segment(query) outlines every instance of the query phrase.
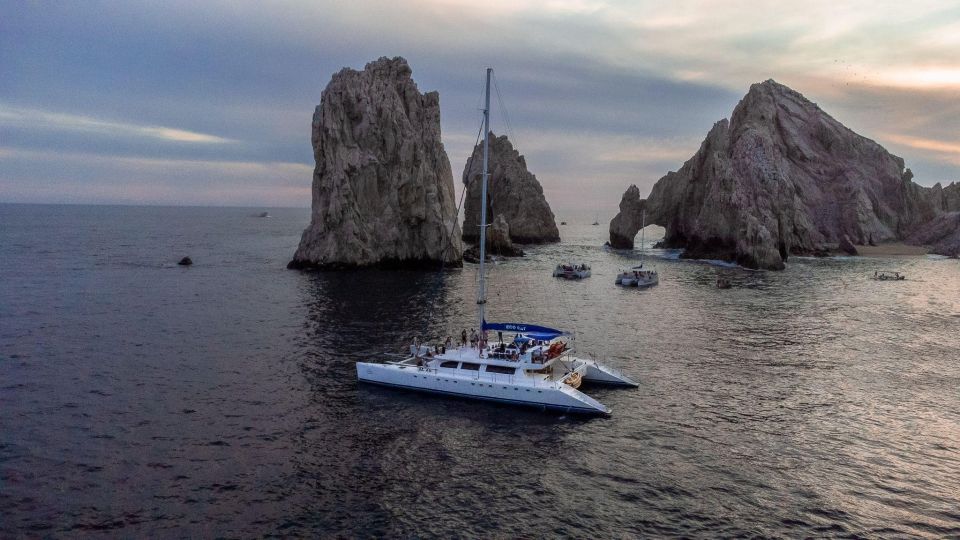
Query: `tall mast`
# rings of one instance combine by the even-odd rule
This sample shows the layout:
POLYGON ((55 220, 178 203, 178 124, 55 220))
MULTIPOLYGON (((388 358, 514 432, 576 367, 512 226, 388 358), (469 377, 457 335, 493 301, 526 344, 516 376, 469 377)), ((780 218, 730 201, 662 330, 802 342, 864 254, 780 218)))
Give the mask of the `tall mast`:
POLYGON ((489 154, 489 123, 490 101, 490 85, 492 68, 487 68, 486 73, 484 120, 483 170, 482 175, 481 204, 480 245, 479 254, 480 258, 479 265, 479 287, 477 300, 479 315, 479 330, 482 336, 485 317, 486 292, 485 287, 485 263, 487 215, 488 160, 489 154))
POLYGON ((641 266, 642 266, 644 259, 645 252, 644 247, 645 222, 645 207, 642 212, 642 216, 641 239, 641 266))

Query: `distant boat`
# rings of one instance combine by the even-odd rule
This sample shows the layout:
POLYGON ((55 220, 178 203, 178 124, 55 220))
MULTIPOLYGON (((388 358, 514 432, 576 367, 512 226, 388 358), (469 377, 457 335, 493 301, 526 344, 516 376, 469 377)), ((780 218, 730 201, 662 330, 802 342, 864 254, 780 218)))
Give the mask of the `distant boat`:
POLYGON ((560 225, 563 226, 567 225, 567 222, 563 221, 561 221, 560 225))
POLYGON ((645 268, 643 263, 645 254, 644 234, 645 222, 645 210, 642 216, 641 239, 641 264, 621 272, 615 279, 615 284, 625 286, 644 288, 654 286, 659 283, 659 276, 656 269, 645 268))
POLYGON ((615 279, 615 284, 625 286, 643 288, 649 287, 659 284, 659 279, 658 274, 656 270, 652 270, 644 269, 642 264, 621 272, 615 279))
POLYGON ((597 221, 596 221, 591 224, 594 226, 598 226, 600 223, 597 221))
POLYGON ((264 218, 269 218, 271 217, 269 213, 270 212, 260 212, 257 217, 264 218))
POLYGON ((882 281, 896 281, 905 280, 905 275, 904 275, 897 271, 876 271, 871 279, 882 281))
POLYGON ((592 224, 593 226, 597 226, 600 224, 599 221, 599 217, 598 213, 596 213, 594 222, 592 224))
POLYGON ((591 270, 589 266, 585 264, 577 264, 568 263, 564 264, 558 264, 553 272, 553 277, 558 277, 566 279, 582 279, 591 276, 591 270))
POLYGON ((518 323, 488 323, 485 319, 486 297, 485 266, 489 140, 490 85, 492 69, 488 68, 486 75, 483 157, 477 305, 480 334, 471 334, 468 347, 466 331, 461 334, 459 344, 455 347, 449 337, 444 344, 431 347, 414 339, 409 356, 400 361, 358 362, 356 366, 358 380, 363 382, 472 399, 495 401, 574 413, 609 414, 611 409, 578 389, 583 381, 635 387, 636 383, 620 372, 595 361, 573 357, 568 341, 560 341, 568 332, 541 326, 518 323), (487 331, 497 332, 498 343, 489 344, 487 331))

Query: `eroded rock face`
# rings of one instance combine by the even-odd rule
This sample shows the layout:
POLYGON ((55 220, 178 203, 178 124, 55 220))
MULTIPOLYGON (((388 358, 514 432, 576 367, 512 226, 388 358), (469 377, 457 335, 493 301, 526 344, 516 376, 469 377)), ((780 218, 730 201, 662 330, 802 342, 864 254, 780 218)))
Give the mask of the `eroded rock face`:
POLYGON ((951 212, 960 211, 960 183, 954 182, 944 188, 939 182, 929 189, 929 197, 932 203, 939 209, 944 212, 951 212))
POLYGON ((487 235, 487 249, 493 254, 511 257, 524 255, 522 250, 514 246, 510 236, 510 227, 503 214, 498 214, 489 229, 487 235))
MULTIPOLYGON (((489 227, 486 237, 486 255, 488 259, 494 255, 505 257, 521 257, 525 255, 524 251, 512 243, 509 232, 509 226, 502 214, 498 214, 489 227)), ((479 241, 478 244, 471 246, 464 251, 463 257, 466 262, 479 263, 479 241)))
POLYGON ((892 155, 875 142, 852 132, 797 92, 771 80, 753 85, 728 120, 715 123, 696 154, 677 171, 669 173, 657 182, 646 200, 641 200, 632 185, 621 203, 621 212, 610 224, 610 243, 616 247, 631 247, 639 225, 639 215, 629 215, 646 208, 646 221, 666 227, 665 246, 684 249, 684 257, 732 260, 751 268, 782 269, 790 254, 813 254, 837 248, 846 234, 849 246, 899 239, 940 213, 927 190, 912 182, 912 174, 899 157, 892 155))
MULTIPOLYGON (((491 132, 490 141, 488 196, 488 220, 495 213, 504 217, 509 226, 511 241, 519 243, 535 243, 558 242, 560 238, 554 215, 545 199, 541 185, 533 174, 528 171, 524 158, 512 145, 506 136, 497 137, 491 132)), ((463 241, 477 243, 479 234, 481 187, 482 189, 483 147, 482 142, 476 146, 463 171, 463 180, 467 188, 463 234, 463 241)))
POLYGON ((908 243, 930 247, 932 253, 954 257, 960 257, 960 210, 942 214, 920 227, 906 239, 908 243))
POLYGON ((311 221, 289 266, 293 268, 342 268, 368 266, 460 265, 462 254, 452 172, 441 138, 439 99, 437 92, 420 93, 411 76, 412 72, 405 59, 383 58, 367 64, 363 72, 347 68, 336 74, 323 92, 313 117, 312 140, 316 165, 313 178, 311 221))
POLYGON ((611 221, 609 228, 609 241, 612 247, 632 249, 634 244, 634 238, 642 225, 641 221, 646 201, 640 198, 639 190, 636 185, 631 185, 623 195, 619 207, 619 212, 611 221))

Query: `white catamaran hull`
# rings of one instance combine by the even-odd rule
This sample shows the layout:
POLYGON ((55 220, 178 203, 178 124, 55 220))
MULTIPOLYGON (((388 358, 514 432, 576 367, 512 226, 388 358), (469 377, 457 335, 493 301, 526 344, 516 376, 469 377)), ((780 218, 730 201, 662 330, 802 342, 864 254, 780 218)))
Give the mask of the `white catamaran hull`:
MULTIPOLYGON (((538 382, 531 385, 525 378, 504 375, 492 377, 488 375, 473 377, 459 375, 452 371, 428 369, 415 366, 402 366, 394 364, 357 363, 357 376, 360 381, 394 387, 466 398, 502 402, 574 413, 597 414, 610 414, 610 409, 596 400, 562 382, 538 382)), ((583 367, 579 371, 586 372, 589 368, 583 367)))
POLYGON ((583 375, 583 380, 592 383, 596 383, 609 385, 633 387, 638 387, 639 385, 619 370, 614 369, 608 366, 589 360, 585 360, 586 369, 583 375))

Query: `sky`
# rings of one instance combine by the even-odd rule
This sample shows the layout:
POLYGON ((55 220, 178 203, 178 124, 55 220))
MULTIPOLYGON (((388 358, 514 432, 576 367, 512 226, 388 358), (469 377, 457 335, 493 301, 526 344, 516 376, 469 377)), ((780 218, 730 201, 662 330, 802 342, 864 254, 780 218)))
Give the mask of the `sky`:
POLYGON ((332 75, 344 67, 359 69, 380 56, 405 56, 420 90, 440 92, 442 135, 457 184, 479 128, 483 70, 492 65, 503 102, 493 101, 492 130, 508 134, 540 181, 555 214, 613 217, 625 188, 636 183, 644 196, 659 178, 691 157, 715 121, 728 117, 751 84, 772 78, 799 91, 844 124, 904 158, 922 186, 960 180, 960 2, 809 0, 801 3, 687 0, 669 2, 569 0, 462 0, 249 2, 240 1, 72 2, 0 0, 0 202, 202 205, 268 207, 310 205, 313 162, 310 133, 313 110, 332 75))

